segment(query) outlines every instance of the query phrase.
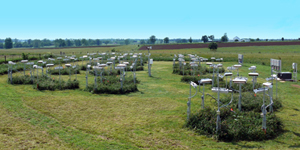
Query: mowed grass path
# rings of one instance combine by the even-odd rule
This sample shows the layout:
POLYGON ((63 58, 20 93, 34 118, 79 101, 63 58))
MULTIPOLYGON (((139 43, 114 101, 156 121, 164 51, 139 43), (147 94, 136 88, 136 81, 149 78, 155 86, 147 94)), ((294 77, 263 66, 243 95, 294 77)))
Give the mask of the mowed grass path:
MULTIPOLYGON (((138 86, 139 92, 123 95, 109 95, 105 94, 97 95, 82 90, 85 86, 85 75, 83 71, 78 77, 80 81, 81 89, 76 90, 54 91, 37 91, 33 89, 31 85, 7 85, 7 75, 0 76, 0 112, 7 122, 0 122, 1 126, 4 127, 0 132, 0 146, 7 148, 44 148, 53 149, 53 147, 64 149, 141 149, 145 148, 156 149, 217 149, 221 148, 230 149, 255 148, 270 149, 283 149, 300 147, 300 101, 299 88, 291 87, 296 84, 289 82, 283 83, 279 83, 280 96, 283 100, 283 109, 276 113, 283 121, 285 125, 285 133, 272 140, 257 142, 252 142, 244 141, 228 143, 224 142, 218 142, 208 137, 199 135, 183 127, 186 119, 186 104, 189 91, 189 85, 180 81, 181 76, 172 74, 172 62, 155 62, 152 68, 152 73, 153 77, 148 77, 147 71, 137 72, 137 78, 142 81, 138 86), (24 142, 7 143, 7 137, 24 142), (29 132, 34 136, 27 135, 23 135, 22 130, 29 132), (7 134, 8 131, 15 134, 7 134), (9 125, 14 127, 8 129, 9 125)), ((268 76, 270 67, 266 66, 258 66, 257 70, 261 75, 259 82, 265 82, 264 78, 268 76)), ((200 102, 201 96, 199 93, 192 101, 192 111, 195 112, 200 109, 200 102)), ((252 64, 245 64, 241 71, 244 76, 248 73, 248 67, 252 64)), ((207 98, 205 101, 206 106, 215 107, 213 102, 207 98)), ((226 67, 234 63, 223 63, 226 67)), ((210 86, 206 86, 206 91, 209 91, 210 86)), ((92 81, 92 75, 88 78, 92 81)), ((63 77, 67 79, 68 75, 63 77)))

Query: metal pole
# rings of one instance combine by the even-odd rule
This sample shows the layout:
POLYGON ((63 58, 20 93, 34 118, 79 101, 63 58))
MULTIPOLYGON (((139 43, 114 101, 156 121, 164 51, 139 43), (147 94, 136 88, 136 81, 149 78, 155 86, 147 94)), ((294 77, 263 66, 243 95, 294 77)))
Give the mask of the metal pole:
POLYGON ((86 71, 86 89, 88 89, 88 78, 89 68, 87 66, 86 71))
POLYGON ((241 97, 242 99, 241 92, 241 82, 239 85, 239 99, 238 106, 240 112, 241 110, 241 97))
POLYGON ((220 113, 220 105, 219 107, 220 101, 220 94, 219 79, 219 66, 218 68, 217 77, 218 91, 218 100, 217 98, 218 102, 218 104, 217 117, 216 130, 218 133, 219 129, 221 129, 220 122, 221 122, 220 113))
MULTIPOLYGON (((202 98, 202 107, 204 110, 204 100, 205 96, 204 91, 205 87, 205 83, 203 83, 203 94, 201 98, 202 98)), ((200 87, 199 88, 200 90, 200 87)))
POLYGON ((189 120, 190 112, 191 108, 190 110, 191 100, 191 83, 190 85, 189 98, 188 97, 187 107, 188 105, 187 114, 187 122, 189 120))
POLYGON ((24 62, 24 67, 23 72, 24 70, 24 77, 25 75, 25 64, 24 62))

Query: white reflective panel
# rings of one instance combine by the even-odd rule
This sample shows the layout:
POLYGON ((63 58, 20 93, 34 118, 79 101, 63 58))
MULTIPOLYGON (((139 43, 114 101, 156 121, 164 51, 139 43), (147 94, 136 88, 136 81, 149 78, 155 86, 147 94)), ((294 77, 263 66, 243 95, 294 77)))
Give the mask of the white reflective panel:
POLYGON ((197 84, 191 81, 190 85, 191 83, 191 87, 192 85, 195 89, 198 85, 197 84))
POLYGON ((21 60, 21 63, 27 63, 29 61, 27 60, 21 60))
POLYGON ((249 76, 259 76, 259 73, 248 73, 249 76))
POLYGON ((234 80, 233 78, 233 83, 241 83, 242 84, 246 83, 247 79, 246 81, 246 78, 235 78, 234 80))
POLYGON ((150 59, 150 64, 153 64, 153 59, 150 59))
POLYGON ((43 60, 39 60, 38 63, 43 63, 43 60))
POLYGON ((61 57, 57 57, 57 60, 61 60, 63 58, 61 57))
POLYGON ((257 88, 259 89, 254 89, 253 92, 256 93, 260 93, 268 90, 268 88, 257 88))
POLYGON ((93 58, 93 60, 98 61, 100 59, 98 58, 93 58))
POLYGON ((212 63, 211 62, 207 62, 206 65, 212 65, 212 63))
POLYGON ((54 66, 54 64, 46 64, 46 67, 50 67, 54 66))
POLYGON ((66 67, 71 67, 71 64, 65 64, 66 67))
POLYGON ((211 57, 212 60, 216 59, 214 58, 216 57, 211 57))
POLYGON ((211 79, 205 78, 207 79, 202 79, 200 80, 200 84, 205 83, 212 83, 212 79, 211 79))
POLYGON ((100 64, 97 66, 102 67, 106 67, 108 65, 104 64, 100 64))
POLYGON ((222 67, 224 65, 220 64, 217 64, 217 67, 222 67))
POLYGON ((247 69, 251 70, 255 70, 256 68, 256 66, 251 66, 251 67, 247 69))
POLYGON ((14 65, 17 64, 11 61, 9 61, 8 64, 14 65))
POLYGON ((272 88, 272 83, 268 82, 263 83, 263 87, 264 86, 271 88, 272 88))
POLYGON ((238 64, 234 65, 234 67, 239 68, 243 66, 241 65, 238 64))
POLYGON ((224 76, 232 76, 232 73, 228 72, 230 73, 224 73, 224 76))
POLYGON ((90 68, 91 66, 92 65, 87 65, 87 68, 90 68))
POLYGON ((29 62, 25 64, 29 65, 33 65, 35 63, 33 62, 29 62))
POLYGON ((87 58, 87 55, 84 55, 83 58, 87 58))
POLYGON ((118 67, 126 67, 126 64, 120 64, 118 65, 116 66, 118 67))
POLYGON ((218 92, 223 93, 228 94, 226 93, 231 92, 233 91, 225 88, 212 87, 211 91, 212 89, 212 92, 217 92, 220 91, 218 92))

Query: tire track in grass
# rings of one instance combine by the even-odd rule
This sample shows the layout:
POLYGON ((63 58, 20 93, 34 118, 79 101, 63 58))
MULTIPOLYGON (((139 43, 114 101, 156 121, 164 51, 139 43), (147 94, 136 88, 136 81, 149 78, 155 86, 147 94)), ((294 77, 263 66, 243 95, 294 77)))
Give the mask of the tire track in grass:
POLYGON ((93 135, 68 127, 65 127, 55 120, 50 118, 45 115, 41 114, 36 111, 26 107, 23 104, 21 95, 14 90, 12 86, 7 86, 5 80, 2 75, 0 87, 0 101, 1 105, 16 116, 22 118, 26 120, 33 125, 42 127, 46 131, 55 138, 59 138, 74 148, 83 149, 139 149, 132 146, 127 143, 120 143, 113 141, 102 140, 101 136, 93 135))

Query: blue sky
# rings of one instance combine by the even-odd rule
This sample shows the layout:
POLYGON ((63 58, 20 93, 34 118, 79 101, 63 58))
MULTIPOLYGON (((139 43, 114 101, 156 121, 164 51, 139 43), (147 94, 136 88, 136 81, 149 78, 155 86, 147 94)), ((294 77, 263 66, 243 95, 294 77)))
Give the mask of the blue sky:
POLYGON ((203 35, 214 35, 217 39, 226 33, 231 40, 235 36, 245 38, 278 39, 282 37, 287 38, 300 38, 300 13, 299 8, 300 4, 300 0, 253 0, 249 1, 237 0, 214 0, 216 1, 188 0, 184 1, 180 0, 149 0, 145 1, 141 0, 116 0, 112 1, 108 0, 104 1, 100 0, 42 0, 21 0, 7 1, 0 2, 2 15, 0 23, 0 38, 4 38, 8 37, 22 39, 41 39, 46 38, 50 39, 61 38, 90 38, 94 39, 99 38, 149 38, 152 34, 159 38, 169 37, 170 38, 190 38, 199 39, 203 35))

